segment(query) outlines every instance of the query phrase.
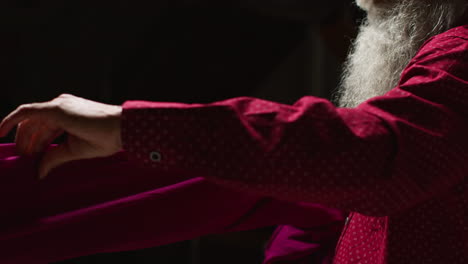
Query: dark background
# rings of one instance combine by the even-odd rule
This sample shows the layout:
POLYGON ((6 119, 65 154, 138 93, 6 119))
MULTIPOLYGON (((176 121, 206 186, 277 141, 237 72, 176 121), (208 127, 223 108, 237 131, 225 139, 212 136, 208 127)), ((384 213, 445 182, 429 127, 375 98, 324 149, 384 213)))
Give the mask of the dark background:
MULTIPOLYGON (((329 98, 338 83, 340 69, 361 14, 350 1, 329 0, 325 2, 305 0, 211 1, 180 0, 152 1, 139 0, 105 1, 96 0, 70 1, 3 1, 0 5, 0 76, 1 94, 0 115, 5 116, 20 104, 50 100, 64 92, 109 104, 122 104, 125 100, 176 101, 191 103, 205 103, 240 96, 253 96, 291 104, 305 94, 329 98)), ((223 263, 261 263, 263 246, 273 228, 222 235, 213 235, 190 241, 137 251, 95 255, 64 261, 59 264, 122 263, 219 263, 223 255, 223 263)), ((0 142, 12 142, 14 138, 12 133, 0 142)))

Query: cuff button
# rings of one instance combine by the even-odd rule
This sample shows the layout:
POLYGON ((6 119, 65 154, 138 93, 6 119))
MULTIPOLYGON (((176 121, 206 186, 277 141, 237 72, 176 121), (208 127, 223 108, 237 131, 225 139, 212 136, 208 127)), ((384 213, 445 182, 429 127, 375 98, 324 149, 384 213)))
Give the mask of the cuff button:
POLYGON ((159 152, 155 151, 154 151, 150 153, 150 160, 154 162, 161 162, 162 158, 161 154, 159 152))

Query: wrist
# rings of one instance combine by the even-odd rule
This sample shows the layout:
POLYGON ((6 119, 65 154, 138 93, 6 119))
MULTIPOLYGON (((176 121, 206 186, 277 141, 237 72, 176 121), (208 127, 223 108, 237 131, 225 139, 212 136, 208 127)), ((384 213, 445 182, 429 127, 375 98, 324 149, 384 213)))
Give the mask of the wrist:
POLYGON ((122 148, 121 124, 122 116, 122 108, 123 107, 115 105, 117 106, 112 106, 111 112, 110 117, 111 115, 111 123, 112 129, 114 136, 114 145, 116 149, 121 150, 122 148))

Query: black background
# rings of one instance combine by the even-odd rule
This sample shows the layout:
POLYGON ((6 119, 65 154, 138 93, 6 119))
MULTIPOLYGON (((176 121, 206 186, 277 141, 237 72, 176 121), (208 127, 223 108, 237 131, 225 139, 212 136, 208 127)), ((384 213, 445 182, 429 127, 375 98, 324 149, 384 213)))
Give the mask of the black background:
MULTIPOLYGON (((337 84, 340 65, 348 49, 349 41, 354 35, 355 23, 361 15, 349 2, 335 1, 278 0, 242 1, 147 1, 143 0, 129 1, 35 1, 3 1, 0 5, 0 83, 1 94, 0 115, 4 116, 21 104, 50 100, 64 92, 107 103, 118 104, 131 99, 204 103, 239 96, 254 96, 277 99, 289 103, 308 93, 314 94, 314 90, 306 88, 308 83, 297 79, 297 72, 301 72, 315 59, 302 54, 301 46, 306 51, 312 29, 328 51, 325 61, 334 61, 326 70, 333 80, 324 84, 315 95, 329 97, 337 84), (258 87, 265 87, 265 83, 276 84, 263 91, 258 87), (282 96, 273 96, 275 89, 282 90, 282 96)), ((137 251, 94 255, 61 262, 61 264, 108 263, 261 263, 263 246, 272 228, 258 230, 233 234, 208 236, 197 240, 137 251)), ((10 142, 14 140, 13 132, 0 142, 10 142)))

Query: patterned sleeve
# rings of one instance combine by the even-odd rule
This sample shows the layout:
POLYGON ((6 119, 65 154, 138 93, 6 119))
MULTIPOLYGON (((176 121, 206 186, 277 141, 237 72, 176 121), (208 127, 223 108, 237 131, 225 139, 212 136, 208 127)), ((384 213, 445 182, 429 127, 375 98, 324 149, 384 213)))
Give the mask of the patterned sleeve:
POLYGON ((468 96, 468 84, 465 80, 468 76, 467 41, 461 38, 448 37, 434 39, 426 43, 404 72, 400 84, 384 96, 373 98, 355 108, 338 108, 326 100, 310 96, 304 97, 292 106, 248 97, 242 97, 209 104, 192 104, 128 101, 123 105, 122 136, 124 148, 147 165, 160 169, 192 173, 195 177, 201 176, 228 187, 287 200, 321 203, 329 206, 373 216, 382 216, 394 214, 441 193, 463 179, 467 169, 468 129, 466 120, 468 96))

